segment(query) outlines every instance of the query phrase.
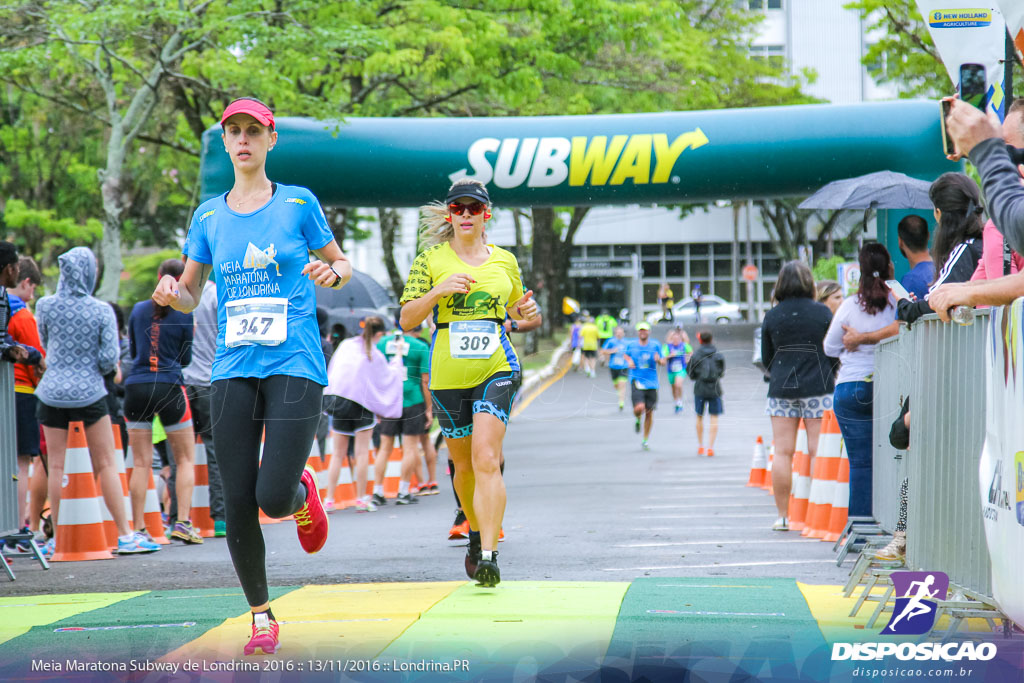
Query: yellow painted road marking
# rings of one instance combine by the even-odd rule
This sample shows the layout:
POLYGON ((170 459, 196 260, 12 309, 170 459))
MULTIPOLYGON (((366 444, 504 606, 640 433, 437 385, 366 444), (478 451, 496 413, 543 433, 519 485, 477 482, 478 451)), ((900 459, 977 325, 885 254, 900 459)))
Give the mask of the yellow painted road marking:
MULTIPOLYGON (((291 592, 271 602, 275 616, 281 623, 281 658, 300 661, 345 658, 373 658, 420 618, 422 614, 465 582, 437 582, 433 583, 396 583, 308 586, 291 592)), ((251 617, 247 612, 231 618, 189 643, 163 657, 167 661, 219 661, 241 659, 243 646, 251 635, 251 617)))
MULTIPOLYGON (((797 582, 823 635, 828 642, 902 642, 907 640, 907 636, 883 635, 880 632, 887 624, 891 615, 891 606, 879 616, 872 629, 866 626, 878 605, 878 602, 866 601, 861 607, 857 615, 853 617, 849 615, 864 587, 859 586, 849 598, 843 597, 843 587, 826 585, 810 585, 797 582)), ((984 619, 968 619, 965 626, 961 626, 961 630, 976 632, 991 632, 984 619)), ((945 631, 949 625, 949 618, 943 615, 935 626, 935 631, 945 631)), ((871 595, 881 597, 885 591, 886 586, 876 586, 871 595)))
POLYGON ((0 598, 0 612, 3 616, 0 620, 0 644, 26 633, 33 627, 57 622, 75 615, 106 607, 121 601, 143 595, 149 591, 110 594, 96 593, 37 596, 21 596, 0 598))

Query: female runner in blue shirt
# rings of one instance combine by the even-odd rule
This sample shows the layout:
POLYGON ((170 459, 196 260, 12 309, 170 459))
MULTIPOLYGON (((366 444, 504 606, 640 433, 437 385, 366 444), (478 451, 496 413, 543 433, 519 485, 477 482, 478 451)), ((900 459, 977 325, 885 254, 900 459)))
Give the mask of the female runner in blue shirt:
POLYGON ((265 172, 266 156, 278 141, 272 111, 259 100, 244 97, 229 104, 222 116, 223 142, 235 170, 232 190, 205 202, 194 213, 187 240, 187 260, 182 278, 162 277, 152 299, 186 313, 194 310, 212 268, 218 288, 218 341, 212 376, 211 414, 225 496, 227 541, 236 572, 253 614, 252 637, 243 652, 271 654, 279 648, 278 625, 269 607, 264 541, 259 523, 258 508, 276 519, 295 514, 300 542, 307 553, 318 552, 327 540, 328 523, 312 469, 305 466, 320 417, 322 391, 328 380, 316 319, 314 285, 339 288, 351 278, 351 267, 333 237, 317 199, 308 189, 271 183, 265 172), (261 436, 265 442, 260 462, 261 436), (310 252, 319 258, 310 263, 310 252))

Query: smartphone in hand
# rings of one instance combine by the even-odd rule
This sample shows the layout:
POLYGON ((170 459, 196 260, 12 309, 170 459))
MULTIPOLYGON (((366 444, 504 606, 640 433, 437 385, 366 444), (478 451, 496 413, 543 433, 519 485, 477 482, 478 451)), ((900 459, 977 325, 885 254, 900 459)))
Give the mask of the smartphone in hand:
POLYGON ((946 127, 946 121, 951 109, 952 100, 946 99, 940 101, 940 125, 943 142, 943 151, 946 156, 950 156, 956 153, 955 145, 946 127))
POLYGON ((982 64, 970 63, 964 63, 959 66, 960 82, 960 96, 962 100, 974 106, 984 112, 988 104, 987 97, 988 88, 985 68, 982 64))
POLYGON ((898 280, 892 279, 894 280, 886 280, 885 283, 893 294, 898 299, 911 299, 910 293, 906 290, 898 280))

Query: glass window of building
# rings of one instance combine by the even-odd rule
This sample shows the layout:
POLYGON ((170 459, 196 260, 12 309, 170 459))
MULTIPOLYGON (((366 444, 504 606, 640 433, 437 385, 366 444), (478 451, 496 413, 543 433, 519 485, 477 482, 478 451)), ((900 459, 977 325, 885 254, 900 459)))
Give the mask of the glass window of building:
POLYGON ((699 277, 708 277, 710 274, 710 269, 709 262, 707 258, 690 259, 690 278, 699 277))
POLYGON ((695 256, 707 256, 709 252, 709 245, 706 243, 694 243, 689 245, 691 249, 689 249, 691 258, 695 256))
POLYGON ((661 257, 661 249, 662 245, 658 244, 645 244, 641 246, 641 255, 645 257, 652 256, 657 257, 661 257))
POLYGON ((574 245, 571 249, 570 255, 574 258, 578 258, 583 256, 583 246, 574 245))
POLYGON ((681 243, 665 244, 665 256, 686 256, 686 245, 681 243))
POLYGON ((661 267, 661 260, 644 260, 642 263, 643 278, 662 278, 661 267))
POLYGON ((628 257, 632 256, 635 252, 635 245, 613 245, 613 255, 616 257, 628 257))
POLYGON ((643 300, 644 304, 658 304, 657 293, 659 288, 659 284, 652 284, 648 283, 643 285, 643 300))
POLYGON ((587 248, 587 258, 605 258, 610 256, 611 251, 609 245, 589 245, 587 248))
POLYGON ((681 278, 686 276, 685 269, 685 261, 681 260, 676 260, 666 259, 665 264, 665 271, 666 277, 677 277, 681 278))

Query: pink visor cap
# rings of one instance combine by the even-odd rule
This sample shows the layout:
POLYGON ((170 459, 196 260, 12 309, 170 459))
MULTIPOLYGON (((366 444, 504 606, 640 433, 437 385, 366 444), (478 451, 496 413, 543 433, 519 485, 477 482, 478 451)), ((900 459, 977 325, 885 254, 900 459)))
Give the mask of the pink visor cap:
POLYGON ((273 112, 265 105, 257 100, 246 98, 237 99, 230 103, 224 111, 221 120, 222 126, 229 117, 240 113, 250 115, 263 125, 267 126, 273 130, 275 126, 273 112))

